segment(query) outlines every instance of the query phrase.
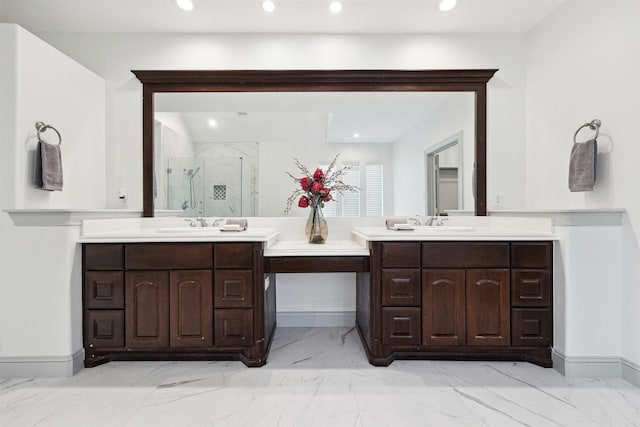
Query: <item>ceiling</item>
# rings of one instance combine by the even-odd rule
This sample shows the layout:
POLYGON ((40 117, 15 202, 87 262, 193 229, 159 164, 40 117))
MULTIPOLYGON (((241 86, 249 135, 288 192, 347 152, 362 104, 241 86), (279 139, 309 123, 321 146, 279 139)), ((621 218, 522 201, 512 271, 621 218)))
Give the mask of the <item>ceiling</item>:
POLYGON ((190 12, 181 11, 172 0, 0 0, 0 22, 17 23, 32 32, 63 32, 226 33, 519 33, 525 33, 565 1, 589 1, 585 0, 459 0, 459 5, 451 12, 440 12, 437 7, 438 0, 344 0, 344 10, 338 15, 332 15, 328 10, 329 0, 273 0, 277 9, 269 15, 261 9, 261 0, 193 0, 196 8, 190 12))
POLYGON ((424 119, 444 102, 464 102, 473 103, 473 94, 469 92, 388 92, 248 92, 230 93, 221 92, 217 93, 156 93, 154 100, 155 112, 179 113, 192 141, 197 142, 276 142, 323 141, 329 143, 393 143, 424 119), (211 119, 215 119, 217 125, 214 129, 207 123, 211 119))

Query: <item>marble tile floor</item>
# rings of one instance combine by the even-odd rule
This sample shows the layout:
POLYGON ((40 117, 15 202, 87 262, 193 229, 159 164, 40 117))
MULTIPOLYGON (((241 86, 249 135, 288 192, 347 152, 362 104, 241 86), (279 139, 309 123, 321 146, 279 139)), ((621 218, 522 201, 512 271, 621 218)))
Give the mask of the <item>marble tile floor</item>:
POLYGON ((268 364, 261 368, 247 368, 239 362, 113 362, 91 369, 84 369, 71 379, 0 379, 0 426, 252 426, 310 426, 329 427, 352 426, 396 426, 401 427, 424 426, 640 426, 640 390, 620 379, 567 379, 552 369, 544 369, 528 363, 490 362, 397 361, 386 368, 371 367, 366 360, 357 332, 351 328, 279 328, 273 342, 268 364))

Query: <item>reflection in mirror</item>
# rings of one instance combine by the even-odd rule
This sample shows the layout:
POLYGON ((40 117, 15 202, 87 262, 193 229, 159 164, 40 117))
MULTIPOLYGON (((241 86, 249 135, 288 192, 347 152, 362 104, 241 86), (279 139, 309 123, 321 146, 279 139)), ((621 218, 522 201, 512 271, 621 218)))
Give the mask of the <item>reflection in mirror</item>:
POLYGON ((463 177, 462 132, 461 132, 425 150, 425 176, 427 193, 426 208, 427 215, 446 215, 450 211, 460 209, 463 205, 463 196, 464 192, 463 177))
MULTIPOLYGON (((287 198, 295 185, 285 172, 296 174, 293 158, 297 158, 309 168, 324 167, 339 153, 340 165, 352 165, 349 181, 363 189, 358 195, 339 196, 325 207, 325 216, 368 216, 433 214, 431 207, 441 214, 450 209, 474 209, 471 187, 475 137, 473 92, 237 92, 181 93, 154 93, 154 209, 168 210, 187 216, 282 216, 287 198), (456 192, 453 203, 446 202, 446 191, 438 198, 442 202, 436 207, 430 202, 434 189, 428 189, 426 154, 440 160, 440 178, 451 172, 443 167, 442 140, 457 134, 460 158, 455 160, 456 192), (468 146, 463 147, 462 134, 468 146)), ((306 216, 309 211, 294 207, 289 215, 306 216)))

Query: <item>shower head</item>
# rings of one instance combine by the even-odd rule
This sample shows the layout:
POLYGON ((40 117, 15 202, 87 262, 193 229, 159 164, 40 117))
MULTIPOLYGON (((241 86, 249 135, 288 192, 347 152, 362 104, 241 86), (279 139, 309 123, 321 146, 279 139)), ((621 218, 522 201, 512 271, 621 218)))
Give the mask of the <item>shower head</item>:
POLYGON ((194 170, 195 169, 184 169, 184 171, 188 176, 189 178, 193 178, 197 173, 200 169, 200 167, 198 167, 194 170))

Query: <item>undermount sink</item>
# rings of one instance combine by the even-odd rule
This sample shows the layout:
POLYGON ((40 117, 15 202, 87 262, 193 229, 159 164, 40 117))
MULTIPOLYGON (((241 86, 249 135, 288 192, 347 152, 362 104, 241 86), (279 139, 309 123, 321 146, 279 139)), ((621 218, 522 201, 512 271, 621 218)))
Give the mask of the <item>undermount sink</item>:
POLYGON ((183 233, 187 234, 200 233, 205 233, 209 234, 216 233, 216 234, 220 232, 220 227, 196 227, 184 226, 182 227, 177 227, 159 228, 156 232, 163 233, 183 233))
POLYGON ((468 226, 416 226, 412 228, 418 232, 432 233, 433 232, 465 232, 472 231, 476 228, 468 226))

